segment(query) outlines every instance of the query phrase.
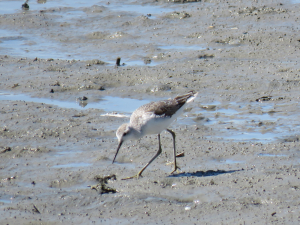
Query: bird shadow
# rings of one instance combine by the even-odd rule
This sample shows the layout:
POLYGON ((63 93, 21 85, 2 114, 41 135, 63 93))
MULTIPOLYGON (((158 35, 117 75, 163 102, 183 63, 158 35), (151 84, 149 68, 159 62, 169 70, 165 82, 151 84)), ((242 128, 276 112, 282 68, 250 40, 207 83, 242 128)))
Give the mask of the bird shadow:
POLYGON ((239 170, 215 170, 217 171, 212 170, 204 171, 188 172, 184 172, 176 174, 172 174, 167 177, 202 177, 217 176, 222 174, 233 173, 235 172, 245 170, 243 169, 239 170))

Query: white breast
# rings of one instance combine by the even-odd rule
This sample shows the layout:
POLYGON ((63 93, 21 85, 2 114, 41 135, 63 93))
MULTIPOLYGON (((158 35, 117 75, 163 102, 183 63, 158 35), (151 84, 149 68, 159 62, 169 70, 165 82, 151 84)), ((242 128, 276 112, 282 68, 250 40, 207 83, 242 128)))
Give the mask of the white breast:
POLYGON ((183 112, 183 109, 185 108, 181 107, 172 117, 159 116, 154 114, 155 113, 150 112, 146 114, 145 113, 141 119, 143 122, 141 127, 140 128, 143 135, 152 134, 160 134, 162 131, 167 129, 171 123, 179 117, 183 112))

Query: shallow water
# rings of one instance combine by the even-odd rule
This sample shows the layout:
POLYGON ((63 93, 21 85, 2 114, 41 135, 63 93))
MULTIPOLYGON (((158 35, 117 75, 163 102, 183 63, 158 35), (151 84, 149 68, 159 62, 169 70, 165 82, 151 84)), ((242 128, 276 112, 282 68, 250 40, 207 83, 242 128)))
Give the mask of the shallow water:
POLYGON ((238 134, 234 134, 227 136, 229 137, 225 137, 219 136, 226 140, 231 141, 257 141, 266 143, 267 142, 271 142, 277 140, 277 138, 282 136, 274 133, 269 133, 251 132, 238 132, 238 134))
MULTIPOLYGON (((149 1, 151 6, 165 9, 168 2, 170 10, 189 13, 190 17, 182 19, 170 14, 146 10, 145 1, 114 1, 109 6, 103 0, 98 3, 104 7, 87 7, 95 1, 83 2, 83 7, 76 1, 72 1, 73 5, 65 5, 69 1, 48 0, 41 9, 49 3, 57 5, 43 13, 31 10, 1 17, 1 29, 8 31, 1 39, 0 50, 9 56, 12 51, 17 57, 2 57, 1 90, 8 90, 35 96, 46 96, 41 99, 18 95, 13 99, 0 101, 3 126, 1 131, 1 176, 8 182, 1 182, 0 205, 0 224, 44 223, 63 224, 125 224, 133 222, 140 224, 175 224, 181 221, 185 224, 241 224, 267 223, 297 224, 299 205, 299 135, 298 96, 300 85, 298 78, 296 22, 296 5, 289 7, 289 2, 221 2, 205 2, 174 4, 170 1, 149 1), (190 89, 200 90, 199 96, 184 114, 171 128, 176 130, 178 153, 184 152, 186 157, 178 158, 178 166, 183 170, 170 176, 173 158, 171 135, 163 133, 162 137, 163 153, 146 170, 143 178, 124 181, 120 178, 135 175, 153 156, 157 150, 157 136, 147 136, 141 140, 128 142, 122 148, 117 163, 111 164, 117 147, 115 131, 120 124, 127 121, 131 112, 145 102, 135 99, 125 99, 126 106, 121 105, 123 98, 99 98, 99 94, 148 98, 147 91, 168 83, 169 91, 159 88, 152 96, 172 95, 190 89), (32 59, 39 56, 47 58, 76 59, 99 59, 114 65, 116 57, 121 57, 126 66, 116 69, 106 66, 85 67, 83 62, 66 63, 60 72, 47 69, 56 62, 32 59), (81 89, 52 94, 48 92, 55 80, 65 82, 66 87, 73 87, 91 81, 108 88, 104 91, 81 89), (96 184, 95 175, 102 176, 114 173, 118 179, 107 182, 109 186, 116 189, 117 193, 101 194, 89 187, 96 184), (283 96, 264 103, 253 102, 256 98, 270 94, 269 86, 274 89, 272 95, 283 96), (276 85, 267 85, 275 79, 283 83, 278 89, 276 85), (203 101, 216 106, 207 110, 202 107, 203 101), (140 4, 140 13, 134 11, 134 4, 140 4), (88 97, 88 101, 75 101, 84 95, 88 97), (262 20, 257 27, 248 21, 262 20), (112 9, 123 4, 126 11, 112 9), (126 118, 106 117, 111 115, 125 116, 126 118), (239 214, 242 208, 245 215, 242 219, 239 214), (160 65, 150 69, 143 59, 152 66, 160 65), (99 36, 93 37, 94 32, 100 32, 99 36), (209 48, 201 50, 206 44, 209 48), (61 1, 65 6, 58 6, 61 1), (277 140, 294 135, 284 140, 277 140)), ((37 2, 29 0, 32 9, 37 2)), ((20 8, 21 1, 12 1, 20 8)))
MULTIPOLYGON (((73 43, 65 43, 39 35, 33 35, 24 30, 16 31, 14 30, 0 29, 0 50, 11 56, 48 59, 50 58, 66 60, 83 60, 100 59, 110 65, 114 66, 117 56, 126 56, 121 58, 121 64, 128 66, 155 66, 161 64, 163 61, 157 61, 157 54, 164 51, 173 52, 179 51, 181 52, 193 50, 198 51, 206 48, 202 46, 176 45, 166 45, 157 47, 157 53, 149 60, 145 61, 138 55, 141 55, 148 51, 147 46, 141 48, 137 48, 133 51, 124 50, 120 49, 117 53, 113 51, 107 51, 107 49, 99 47, 92 48, 92 43, 79 44, 75 46, 73 43)), ((82 30, 81 33, 87 33, 87 30, 82 30)), ((80 16, 76 10, 76 17, 80 16)), ((142 47, 145 43, 140 43, 142 47)))
POLYGON ((0 200, 1 203, 8 204, 12 203, 13 199, 12 197, 7 196, 5 197, 1 197, 0 200))
MULTIPOLYGON (((166 8, 161 8, 160 6, 146 5, 137 5, 128 1, 124 3, 123 1, 118 1, 110 2, 102 0, 92 0, 88 1, 76 0, 53 0, 35 1, 29 0, 28 3, 30 11, 35 10, 43 10, 51 8, 67 7, 71 7, 75 9, 79 9, 85 7, 90 7, 94 5, 102 5, 113 10, 117 11, 121 11, 132 12, 142 14, 157 14, 165 12, 169 12, 173 10, 166 8)), ((0 2, 0 14, 10 14, 23 11, 22 8, 22 4, 26 1, 20 0, 11 1, 5 0, 0 2)))
MULTIPOLYGON (((230 141, 238 141, 271 142, 297 134, 300 124, 293 122, 300 120, 300 116, 292 112, 287 113, 280 109, 285 107, 285 104, 275 104, 271 102, 260 104, 262 103, 253 102, 247 105, 240 104, 233 102, 224 106, 219 102, 212 102, 215 104, 208 104, 201 109, 194 106, 188 117, 181 117, 177 119, 180 125, 199 125, 199 123, 222 132, 218 135, 211 136, 203 134, 210 139, 220 139, 230 141), (204 121, 197 121, 195 115, 203 117, 204 121), (276 112, 272 110, 276 107, 276 112), (257 111, 252 111, 254 109, 257 111)), ((73 108, 78 110, 95 109, 102 109, 105 113, 101 116, 122 116, 129 117, 132 112, 140 106, 149 103, 149 100, 141 100, 128 98, 124 98, 108 96, 104 96, 93 102, 76 100, 72 102, 45 98, 36 98, 23 94, 16 94, 0 93, 0 101, 20 101, 41 103, 53 105, 63 108, 73 108)))
MULTIPOLYGON (((203 105, 202 110, 196 110, 195 114, 203 119, 199 120, 193 120, 186 118, 179 118, 181 124, 187 123, 187 124, 192 125, 193 123, 206 125, 222 132, 218 135, 208 137, 211 138, 219 138, 230 141, 250 141, 269 142, 276 141, 283 138, 295 135, 298 133, 299 123, 294 121, 299 121, 300 117, 297 113, 297 111, 288 112, 285 110, 286 104, 277 104, 273 102, 268 102, 260 103, 254 102, 243 104, 232 102, 223 106, 220 102, 214 102, 211 104, 203 105)), ((293 105, 297 106, 296 101, 293 105)))
MULTIPOLYGON (((129 66, 157 66, 159 63, 152 60, 145 63, 141 56, 150 51, 147 45, 157 44, 156 42, 152 43, 148 41, 145 42, 140 39, 135 38, 133 43, 131 38, 116 42, 125 45, 132 46, 137 45, 135 51, 119 48, 116 53, 114 49, 107 47, 107 44, 102 45, 97 42, 97 46, 88 40, 83 43, 80 41, 86 34, 99 30, 86 26, 80 27, 76 26, 76 20, 85 20, 89 23, 89 17, 96 16, 84 11, 93 5, 101 7, 105 11, 105 15, 108 16, 120 12, 132 13, 137 16, 144 15, 151 19, 155 19, 157 15, 174 11, 176 8, 176 4, 165 4, 157 5, 153 4, 139 5, 135 2, 131 1, 116 1, 112 2, 102 1, 82 1, 60 0, 48 1, 29 1, 30 10, 22 10, 21 7, 24 1, 0 1, 0 14, 25 13, 36 12, 40 10, 54 9, 46 12, 50 16, 55 16, 51 19, 60 24, 66 23, 71 26, 70 31, 76 27, 76 33, 72 32, 69 34, 60 34, 58 38, 48 34, 46 30, 42 32, 34 30, 29 31, 25 28, 16 30, 4 29, 0 29, 0 50, 11 56, 34 58, 53 58, 69 60, 82 60, 99 59, 115 66, 115 59, 121 55, 122 62, 129 66), (69 41, 69 39, 78 38, 78 34, 80 40, 69 41)), ((192 49, 199 50, 204 47, 184 45, 179 46, 173 45, 163 45, 160 50, 167 50, 176 49, 182 51, 187 51, 192 49)), ((114 36, 123 35, 118 33, 119 31, 114 28, 107 27, 104 32, 112 32, 108 39, 118 39, 114 36)), ((97 18, 101 18, 104 16, 101 12, 97 18)))
POLYGON ((185 50, 202 50, 206 48, 206 47, 198 45, 187 46, 179 45, 168 45, 166 46, 158 46, 158 48, 166 50, 182 50, 180 51, 185 50))
POLYGON ((77 163, 72 163, 61 165, 54 165, 53 168, 70 168, 85 167, 92 166, 92 164, 90 163, 79 162, 77 163))
POLYGON ((79 100, 71 102, 67 101, 62 101, 54 99, 44 98, 36 98, 23 94, 15 94, 1 93, 0 91, 0 101, 19 101, 32 102, 48 104, 57 106, 63 108, 72 108, 80 110, 91 109, 91 108, 96 109, 101 109, 108 113, 111 112, 128 113, 132 112, 137 108, 142 105, 151 102, 148 100, 140 100, 128 98, 122 98, 109 96, 105 96, 96 102, 89 102, 88 100, 84 101, 79 101, 79 100), (81 104, 83 102, 86 104, 81 104))
POLYGON ((245 161, 238 161, 230 159, 226 159, 224 160, 220 160, 220 163, 227 164, 239 164, 237 163, 241 164, 239 163, 245 163, 245 161))
MULTIPOLYGON (((28 0, 29 10, 43 10, 48 8, 59 7, 88 7, 93 5, 100 2, 98 0, 83 1, 77 0, 56 0, 46 1, 48 0, 40 1, 34 1, 30 0, 29 2, 28 0)), ((0 14, 10 14, 18 12, 22 12, 22 5, 26 1, 20 0, 16 0, 12 1, 8 0, 4 1, 6 0, 0 2, 0 14)))
POLYGON ((258 156, 261 157, 288 157, 288 155, 282 154, 273 154, 263 153, 259 153, 258 156))
POLYGON ((62 47, 60 43, 57 43, 53 41, 45 39, 35 35, 27 34, 21 31, 19 32, 11 30, 5 30, 1 29, 0 32, 0 49, 8 55, 13 56, 35 58, 35 57, 42 58, 46 58, 46 59, 50 58, 71 59, 68 55, 72 55, 72 52, 62 51, 61 47, 62 47))

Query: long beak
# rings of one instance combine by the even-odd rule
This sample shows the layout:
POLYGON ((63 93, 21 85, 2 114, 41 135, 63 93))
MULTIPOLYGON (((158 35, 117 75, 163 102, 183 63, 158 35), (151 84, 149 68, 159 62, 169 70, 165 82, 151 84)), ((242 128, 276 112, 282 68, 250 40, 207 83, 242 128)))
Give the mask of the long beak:
POLYGON ((114 158, 112 162, 112 164, 113 164, 115 160, 121 146, 123 142, 122 140, 121 140, 118 145, 116 153, 114 158))

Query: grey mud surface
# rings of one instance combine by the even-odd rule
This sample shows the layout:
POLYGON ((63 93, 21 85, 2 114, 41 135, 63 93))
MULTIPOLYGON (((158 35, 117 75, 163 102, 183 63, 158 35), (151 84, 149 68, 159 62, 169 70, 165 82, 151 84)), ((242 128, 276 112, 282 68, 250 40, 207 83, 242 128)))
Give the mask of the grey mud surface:
MULTIPOLYGON (((159 7, 164 11, 153 16, 132 11, 114 11, 104 2, 78 8, 79 15, 65 21, 63 16, 76 10, 71 7, 54 7, 41 10, 18 11, 0 16, 0 29, 12 32, 17 32, 17 36, 1 38, 1 42, 37 37, 34 41, 24 41, 29 50, 21 56, 0 45, 0 99, 0 224, 7 224, 300 224, 300 146, 299 137, 300 45, 299 17, 300 5, 298 1, 209 1, 180 3, 143 0, 143 7, 159 7), (100 108, 107 96, 118 97, 122 101, 128 99, 142 99, 150 101, 173 97, 195 89, 200 93, 182 117, 170 127, 176 132, 178 153, 184 152, 184 156, 177 160, 182 170, 171 176, 173 158, 171 137, 168 133, 162 132, 163 154, 150 165, 139 180, 120 180, 138 172, 157 150, 157 136, 153 135, 125 144, 120 151, 116 163, 111 164, 117 145, 115 132, 119 125, 127 121, 132 110, 125 107, 118 113, 100 108), (40 43, 38 39, 57 44, 75 60, 56 57, 40 57, 29 51, 40 43), (116 193, 101 193, 100 189, 88 187, 99 184, 94 176, 101 176, 116 175, 116 180, 111 179, 101 184, 104 190, 116 190, 116 193), (94 104, 99 106, 88 108, 64 107, 65 103, 74 102, 83 95, 89 99, 84 104, 94 104), (113 62, 118 57, 128 60, 128 64, 116 68, 113 62), (62 104, 51 104, 31 100, 36 98, 57 100, 62 104), (135 60, 151 64, 131 65, 135 60), (86 55, 75 56, 82 47, 86 55), (256 102, 261 96, 270 101, 256 102), (88 56, 94 52, 99 52, 98 56, 88 56), (27 95, 26 101, 17 97, 27 95), (14 95, 17 99, 5 99, 14 95)), ((126 4, 140 5, 140 1, 132 1, 126 4)), ((58 52, 50 46, 48 52, 58 52)))

